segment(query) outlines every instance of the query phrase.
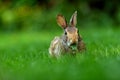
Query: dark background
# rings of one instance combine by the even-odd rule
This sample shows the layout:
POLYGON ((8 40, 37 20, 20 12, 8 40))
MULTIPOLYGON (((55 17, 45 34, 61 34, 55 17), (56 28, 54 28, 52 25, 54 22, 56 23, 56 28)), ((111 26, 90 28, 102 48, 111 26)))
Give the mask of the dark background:
POLYGON ((58 29, 56 21, 56 15, 60 13, 64 15, 66 18, 68 22, 70 18, 74 11, 78 10, 78 24, 77 26, 81 28, 93 28, 95 27, 100 28, 109 27, 116 28, 120 27, 120 0, 0 0, 0 32, 11 32, 31 30, 34 31, 38 31, 45 30, 45 31, 49 30, 58 29))

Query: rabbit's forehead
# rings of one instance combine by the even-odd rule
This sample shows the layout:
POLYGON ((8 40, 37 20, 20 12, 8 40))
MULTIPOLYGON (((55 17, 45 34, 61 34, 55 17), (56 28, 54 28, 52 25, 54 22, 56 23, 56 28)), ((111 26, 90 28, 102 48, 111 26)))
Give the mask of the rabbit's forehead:
POLYGON ((66 32, 72 33, 76 33, 77 32, 77 28, 75 27, 67 27, 66 30, 66 32))

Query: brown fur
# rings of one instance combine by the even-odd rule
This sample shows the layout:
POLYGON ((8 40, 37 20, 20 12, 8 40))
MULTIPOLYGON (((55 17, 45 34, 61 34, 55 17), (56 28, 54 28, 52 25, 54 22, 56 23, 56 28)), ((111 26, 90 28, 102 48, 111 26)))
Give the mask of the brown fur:
POLYGON ((57 23, 64 29, 65 33, 66 34, 64 34, 60 37, 56 37, 52 40, 50 45, 49 52, 51 56, 58 57, 62 54, 75 54, 76 52, 80 52, 86 49, 86 48, 81 36, 79 36, 78 29, 75 27, 77 23, 77 12, 75 12, 72 16, 70 20, 70 24, 68 26, 66 21, 64 17, 65 16, 59 15, 57 17, 57 23), (72 44, 73 45, 75 44, 77 48, 77 50, 73 50, 72 48, 72 44))
POLYGON ((73 41, 71 42, 73 43, 77 43, 78 41, 78 35, 77 28, 73 27, 67 27, 66 30, 68 39, 73 41))

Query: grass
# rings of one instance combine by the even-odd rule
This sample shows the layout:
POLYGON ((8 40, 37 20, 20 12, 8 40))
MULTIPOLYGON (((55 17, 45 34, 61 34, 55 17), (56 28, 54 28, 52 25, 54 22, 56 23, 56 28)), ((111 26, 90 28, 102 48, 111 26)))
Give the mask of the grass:
POLYGON ((106 29, 81 29, 80 33, 81 33, 85 42, 87 47, 87 51, 82 54, 78 54, 75 56, 66 55, 57 60, 49 57, 48 50, 50 42, 56 34, 57 35, 61 34, 60 30, 53 33, 47 31, 45 32, 29 32, 23 33, 25 32, 10 34, 0 34, 0 80, 50 80, 98 80, 119 80, 120 78, 120 69, 119 71, 120 63, 120 40, 119 36, 120 32, 120 29, 113 29, 110 28, 106 29))

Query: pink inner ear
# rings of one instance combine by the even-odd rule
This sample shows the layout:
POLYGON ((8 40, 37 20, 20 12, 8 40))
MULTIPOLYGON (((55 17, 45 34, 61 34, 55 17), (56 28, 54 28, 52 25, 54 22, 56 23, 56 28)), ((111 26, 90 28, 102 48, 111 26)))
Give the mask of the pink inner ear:
POLYGON ((66 20, 65 20, 64 16, 63 16, 59 14, 57 17, 57 21, 58 25, 62 27, 62 28, 66 28, 67 24, 66 20))

